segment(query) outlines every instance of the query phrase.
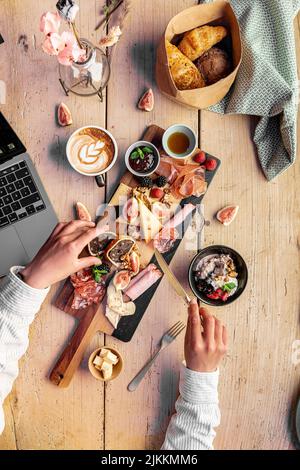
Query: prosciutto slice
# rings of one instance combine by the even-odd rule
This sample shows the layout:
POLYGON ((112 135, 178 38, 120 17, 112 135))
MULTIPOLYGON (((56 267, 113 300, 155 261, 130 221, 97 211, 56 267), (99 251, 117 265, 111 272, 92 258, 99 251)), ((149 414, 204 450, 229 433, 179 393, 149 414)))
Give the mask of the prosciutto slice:
POLYGON ((197 164, 191 163, 185 164, 185 163, 163 155, 161 158, 160 164, 156 172, 158 174, 166 177, 168 182, 171 186, 170 187, 171 192, 176 199, 182 199, 193 195, 198 197, 205 192, 207 188, 207 184, 205 181, 205 170, 197 164))
POLYGON ((133 278, 129 285, 124 291, 124 292, 131 300, 135 300, 141 295, 157 281, 162 276, 162 272, 159 270, 155 264, 151 263, 143 270, 139 274, 133 278))
POLYGON ((179 238, 180 234, 176 228, 183 223, 186 218, 195 208, 194 204, 189 203, 184 205, 182 209, 175 214, 169 221, 165 223, 162 229, 154 238, 154 246, 159 252, 164 253, 168 252, 174 247, 175 241, 179 238))

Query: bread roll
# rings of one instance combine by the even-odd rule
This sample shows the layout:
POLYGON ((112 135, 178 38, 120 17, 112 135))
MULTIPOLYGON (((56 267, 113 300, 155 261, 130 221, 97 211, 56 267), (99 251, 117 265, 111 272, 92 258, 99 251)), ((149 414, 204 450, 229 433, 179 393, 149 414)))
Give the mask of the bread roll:
POLYGON ((227 31, 225 27, 221 26, 201 26, 203 27, 196 28, 189 32, 185 33, 183 38, 178 47, 180 51, 192 61, 194 61, 216 44, 226 37, 227 31))
POLYGON ((176 46, 171 44, 167 39, 166 42, 166 48, 168 60, 170 71, 177 88, 181 90, 200 88, 205 86, 204 80, 197 68, 189 59, 182 54, 176 46))

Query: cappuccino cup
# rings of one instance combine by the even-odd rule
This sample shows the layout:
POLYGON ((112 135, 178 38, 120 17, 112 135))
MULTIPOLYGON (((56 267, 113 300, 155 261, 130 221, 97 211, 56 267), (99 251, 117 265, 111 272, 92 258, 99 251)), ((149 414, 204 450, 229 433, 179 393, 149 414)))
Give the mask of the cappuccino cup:
POLYGON ((73 169, 79 173, 86 176, 95 176, 98 186, 105 186, 104 174, 112 168, 117 158, 118 153, 118 149, 116 141, 110 132, 103 128, 95 125, 89 125, 78 129, 72 133, 68 140, 66 148, 66 154, 69 162, 73 169))

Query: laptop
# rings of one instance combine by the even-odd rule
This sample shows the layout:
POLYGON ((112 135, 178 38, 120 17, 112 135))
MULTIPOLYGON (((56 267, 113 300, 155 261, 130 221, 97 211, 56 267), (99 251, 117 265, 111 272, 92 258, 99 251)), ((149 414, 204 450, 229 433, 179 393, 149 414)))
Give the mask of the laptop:
POLYGON ((26 265, 35 255, 39 249, 44 243, 57 223, 57 217, 50 202, 40 179, 24 146, 2 114, 0 112, 0 276, 7 274, 11 266, 18 265, 26 265))

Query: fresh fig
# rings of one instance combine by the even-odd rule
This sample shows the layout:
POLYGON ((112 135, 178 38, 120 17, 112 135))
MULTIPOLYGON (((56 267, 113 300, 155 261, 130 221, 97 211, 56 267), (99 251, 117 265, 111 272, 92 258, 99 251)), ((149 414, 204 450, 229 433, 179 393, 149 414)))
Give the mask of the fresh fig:
POLYGON ((153 110, 154 106, 154 95, 152 89, 150 88, 143 94, 139 101, 138 106, 139 109, 149 112, 153 110))
POLYGON ((121 270, 114 275, 113 282, 114 286, 117 291, 124 290, 129 285, 131 278, 129 271, 125 270, 121 270))
POLYGON ((72 124, 73 122, 71 113, 69 109, 66 104, 62 102, 58 107, 57 113, 57 117, 59 125, 64 127, 72 124))
POLYGON ((130 262, 130 270, 132 275, 134 276, 138 274, 139 273, 140 265, 140 258, 138 254, 134 251, 133 250, 130 254, 129 258, 130 262))
POLYGON ((132 224, 139 214, 139 206, 138 202, 135 198, 132 198, 128 199, 123 208, 122 215, 123 213, 123 218, 130 224, 132 224))
POLYGON ((77 202, 75 206, 78 219, 80 220, 87 221, 91 221, 92 219, 90 214, 88 210, 85 205, 80 202, 77 202))
POLYGON ((228 226, 235 218, 239 209, 239 205, 230 205, 232 206, 227 206, 218 211, 217 215, 216 216, 217 220, 223 224, 223 225, 228 226))

